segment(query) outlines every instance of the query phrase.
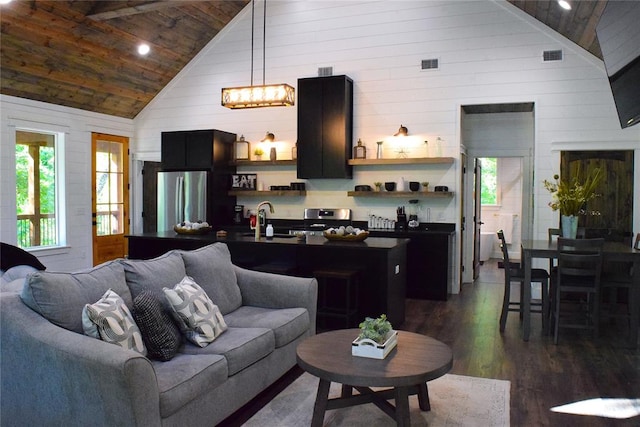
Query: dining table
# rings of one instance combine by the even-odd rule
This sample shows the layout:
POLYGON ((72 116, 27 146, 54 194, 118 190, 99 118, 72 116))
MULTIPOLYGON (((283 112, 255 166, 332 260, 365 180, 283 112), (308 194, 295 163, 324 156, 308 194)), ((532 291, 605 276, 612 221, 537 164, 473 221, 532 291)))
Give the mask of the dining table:
MULTIPOLYGON (((620 242, 606 242, 603 246, 603 262, 628 262, 633 263, 632 284, 629 295, 630 325, 630 343, 633 348, 638 348, 638 331, 640 323, 640 250, 634 249, 631 245, 620 242)), ((534 259, 558 259, 557 240, 523 240, 521 244, 522 267, 524 271, 523 302, 522 306, 523 314, 523 340, 528 342, 530 333, 531 293, 531 279, 532 263, 534 259)))

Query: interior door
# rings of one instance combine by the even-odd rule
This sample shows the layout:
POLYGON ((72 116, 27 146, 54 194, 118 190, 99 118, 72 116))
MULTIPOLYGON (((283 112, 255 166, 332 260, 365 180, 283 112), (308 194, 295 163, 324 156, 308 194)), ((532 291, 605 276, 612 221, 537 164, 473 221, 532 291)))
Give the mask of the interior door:
POLYGON ((474 240, 473 263, 473 278, 474 280, 478 278, 480 271, 480 245, 481 227, 482 223, 481 218, 481 179, 482 173, 480 159, 476 158, 474 160, 474 194, 473 198, 474 208, 474 215, 473 219, 474 225, 474 240))
POLYGON ((96 133, 92 133, 92 218, 93 240, 93 264, 96 265, 116 258, 123 257, 127 254, 127 248, 125 236, 129 231, 129 204, 128 147, 129 139, 125 137, 96 133))

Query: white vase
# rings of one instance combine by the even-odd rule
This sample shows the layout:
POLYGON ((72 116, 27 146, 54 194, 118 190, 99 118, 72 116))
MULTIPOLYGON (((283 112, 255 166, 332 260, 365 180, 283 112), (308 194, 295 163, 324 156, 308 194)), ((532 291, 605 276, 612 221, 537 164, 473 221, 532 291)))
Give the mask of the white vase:
POLYGON ((562 214, 561 219, 561 223, 562 237, 574 239, 577 237, 578 217, 573 215, 567 216, 562 214))

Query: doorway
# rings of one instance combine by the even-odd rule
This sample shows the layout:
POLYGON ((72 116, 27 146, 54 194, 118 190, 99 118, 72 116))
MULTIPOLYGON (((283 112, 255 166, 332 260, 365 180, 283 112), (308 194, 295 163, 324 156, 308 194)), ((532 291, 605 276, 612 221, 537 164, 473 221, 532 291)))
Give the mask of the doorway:
POLYGON ((93 265, 97 265, 110 260, 123 257, 127 254, 127 248, 125 236, 129 231, 129 174, 128 167, 129 161, 128 138, 124 137, 98 133, 92 133, 92 227, 93 265))
POLYGON ((466 151, 466 162, 461 166, 472 172, 478 158, 495 158, 499 168, 508 173, 508 181, 498 178, 505 187, 502 191, 501 202, 492 207, 482 207, 481 190, 475 191, 475 174, 467 173, 464 178, 465 182, 463 198, 469 202, 463 204, 461 227, 473 232, 465 233, 461 242, 461 246, 468 249, 461 254, 461 259, 463 275, 461 279, 462 283, 472 283, 479 272, 473 266, 481 267, 482 234, 485 233, 485 250, 489 247, 489 258, 501 255, 498 250, 496 231, 500 228, 512 229, 510 250, 515 258, 519 258, 520 241, 531 237, 533 233, 533 168, 535 129, 534 102, 527 103, 466 105, 461 106, 461 145, 466 151), (512 194, 518 194, 518 199, 512 199, 512 194), (517 163, 517 168, 509 163, 517 163))

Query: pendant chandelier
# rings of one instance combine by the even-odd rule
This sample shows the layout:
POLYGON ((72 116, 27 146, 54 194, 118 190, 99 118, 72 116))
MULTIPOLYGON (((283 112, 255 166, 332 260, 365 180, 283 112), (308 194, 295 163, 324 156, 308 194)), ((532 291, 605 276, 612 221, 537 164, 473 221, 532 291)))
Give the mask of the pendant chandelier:
POLYGON ((261 107, 284 106, 293 106, 295 99, 295 92, 293 87, 285 83, 269 85, 265 85, 265 74, 266 8, 266 0, 264 0, 263 27, 263 56, 262 85, 254 85, 253 75, 254 71, 254 26, 255 0, 252 0, 251 47, 251 86, 226 88, 222 88, 222 97, 221 102, 222 106, 232 109, 255 108, 261 107))

